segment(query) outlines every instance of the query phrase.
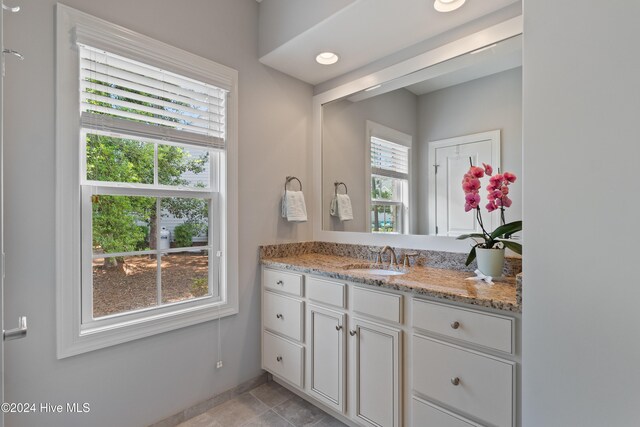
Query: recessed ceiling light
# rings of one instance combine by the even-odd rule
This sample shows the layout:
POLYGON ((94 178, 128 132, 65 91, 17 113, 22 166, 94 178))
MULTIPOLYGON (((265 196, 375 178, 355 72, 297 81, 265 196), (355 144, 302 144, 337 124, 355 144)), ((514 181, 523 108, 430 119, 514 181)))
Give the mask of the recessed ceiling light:
POLYGON ((464 4, 466 0, 435 0, 434 5, 435 10, 439 12, 448 12, 453 11, 459 8, 464 4))
POLYGON ((374 86, 373 86, 366 89, 364 90, 367 91, 372 91, 381 87, 383 85, 379 84, 374 86))
POLYGON ((326 65, 330 65, 336 63, 339 59, 338 55, 332 52, 322 52, 316 56, 316 60, 319 64, 326 65))

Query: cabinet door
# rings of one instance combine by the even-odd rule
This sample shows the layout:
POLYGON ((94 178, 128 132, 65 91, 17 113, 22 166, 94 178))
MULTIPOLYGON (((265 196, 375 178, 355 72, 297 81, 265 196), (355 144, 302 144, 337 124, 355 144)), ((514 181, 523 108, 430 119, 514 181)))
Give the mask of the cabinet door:
POLYGON ((399 427, 401 423, 401 371, 400 367, 401 355, 401 332, 402 331, 355 318, 354 318, 350 330, 350 356, 353 361, 351 385, 354 406, 352 415, 362 424, 379 427, 399 427))
POLYGON ((344 331, 345 319, 345 314, 322 308, 309 304, 308 309, 310 359, 309 363, 310 369, 310 393, 330 407, 341 412, 344 412, 345 378, 345 335, 344 331))

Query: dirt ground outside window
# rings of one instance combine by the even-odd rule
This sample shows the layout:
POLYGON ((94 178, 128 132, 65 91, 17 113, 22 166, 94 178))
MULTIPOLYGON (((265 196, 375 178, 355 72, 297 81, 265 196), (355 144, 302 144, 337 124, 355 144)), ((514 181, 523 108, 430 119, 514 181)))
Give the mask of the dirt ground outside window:
MULTIPOLYGON (((128 257, 116 267, 105 268, 102 260, 95 260, 93 267, 93 314, 94 318, 150 307, 157 306, 157 261, 154 257, 146 255, 128 257)), ((181 301, 197 297, 203 296, 207 293, 208 279, 208 258, 206 254, 186 252, 162 256, 161 263, 162 304, 181 301)))

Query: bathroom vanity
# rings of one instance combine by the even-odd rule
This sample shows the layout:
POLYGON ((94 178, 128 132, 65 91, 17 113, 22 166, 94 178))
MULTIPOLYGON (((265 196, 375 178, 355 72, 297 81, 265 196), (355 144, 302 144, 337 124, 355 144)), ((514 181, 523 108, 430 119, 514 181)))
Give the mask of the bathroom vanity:
POLYGON ((275 257, 262 254, 262 366, 279 382, 316 404, 334 412, 354 425, 391 427, 410 426, 466 427, 470 426, 519 427, 519 388, 521 283, 513 276, 491 285, 465 280, 474 273, 422 265, 405 268, 389 268, 387 264, 370 264, 366 259, 308 251, 299 254, 275 257), (368 269, 384 270, 371 274, 368 269))

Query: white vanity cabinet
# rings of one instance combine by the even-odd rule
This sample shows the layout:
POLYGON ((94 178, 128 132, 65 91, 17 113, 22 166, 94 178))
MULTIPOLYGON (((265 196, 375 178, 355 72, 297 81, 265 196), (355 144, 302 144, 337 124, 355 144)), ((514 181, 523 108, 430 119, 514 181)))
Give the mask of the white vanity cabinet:
POLYGON ((420 425, 420 414, 435 413, 439 419, 447 420, 443 425, 482 425, 496 427, 516 427, 516 388, 517 366, 515 358, 515 318, 415 298, 412 303, 413 348, 411 369, 413 382, 413 409, 414 425, 420 425))
POLYGON ((281 382, 325 409, 333 411, 349 424, 370 427, 450 427, 518 427, 517 376, 519 362, 516 317, 415 296, 411 294, 356 283, 263 267, 262 312, 262 366, 281 382))
POLYGON ((304 303, 301 298, 302 292, 303 275, 290 273, 264 268, 263 273, 262 310, 262 368, 298 387, 304 386, 304 313, 304 303))
POLYGON ((380 426, 399 427, 401 423, 401 364, 400 360, 402 331, 398 329, 382 325, 360 318, 353 318, 351 324, 351 349, 352 373, 351 379, 352 389, 353 415, 361 424, 369 426, 380 426))
POLYGON ((309 390, 312 395, 330 407, 342 413, 344 412, 345 406, 346 374, 346 353, 345 338, 346 314, 309 304, 308 309, 309 336, 308 343, 310 359, 309 364, 309 390))

